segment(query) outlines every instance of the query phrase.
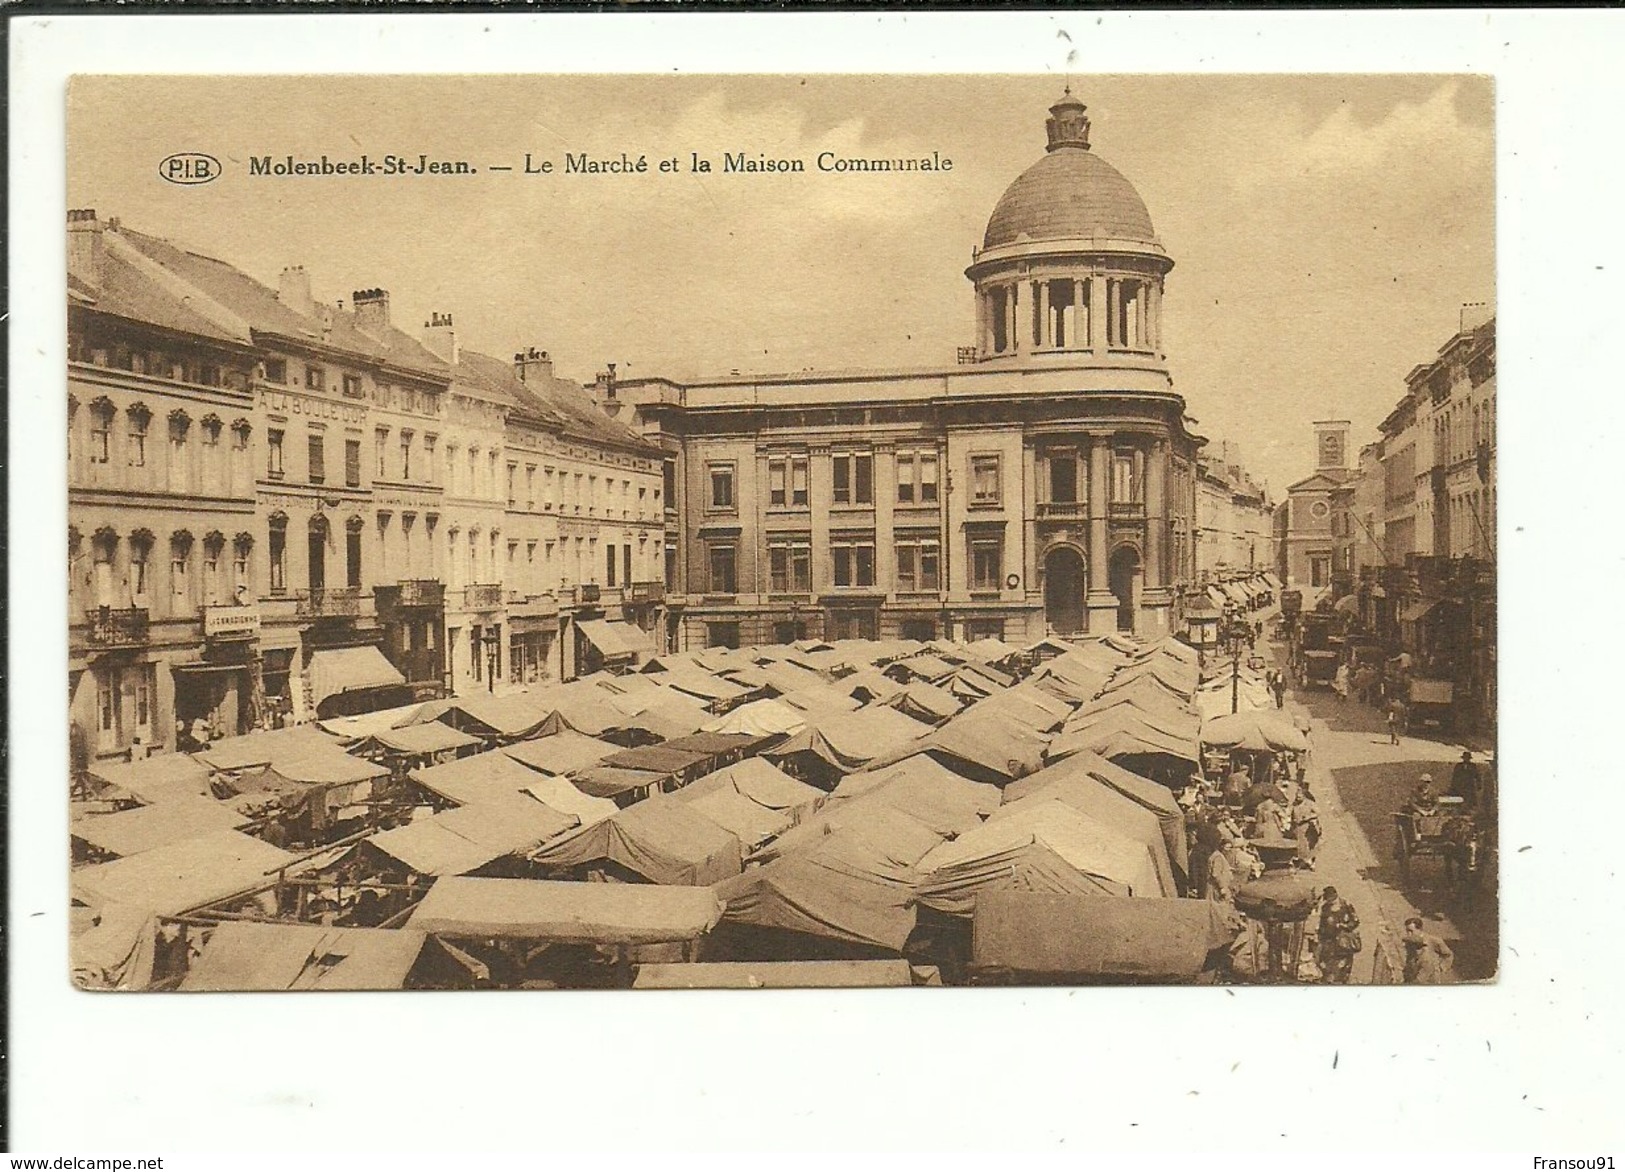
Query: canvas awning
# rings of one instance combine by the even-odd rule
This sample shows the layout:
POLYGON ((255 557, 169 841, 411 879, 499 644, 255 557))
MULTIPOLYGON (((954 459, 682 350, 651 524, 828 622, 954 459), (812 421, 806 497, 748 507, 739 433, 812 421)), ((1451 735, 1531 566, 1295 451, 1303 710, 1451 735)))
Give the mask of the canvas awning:
POLYGON ((531 854, 532 862, 547 866, 579 866, 606 859, 632 870, 659 885, 706 886, 741 872, 743 852, 738 838, 688 805, 664 796, 641 801, 617 813, 613 817, 531 854))
POLYGON ((978 897, 973 917, 971 967, 981 970, 1002 970, 1021 975, 1168 983, 1191 982, 1202 972, 1211 953, 1232 943, 1237 929, 1221 903, 1205 900, 1062 895, 1024 891, 989 891, 978 897))
POLYGON ((646 885, 449 877, 438 880, 412 914, 406 926, 420 931, 466 937, 535 939, 566 943, 601 944, 640 944, 692 940, 707 933, 719 922, 723 908, 709 888, 646 885))
POLYGON ((389 752, 410 755, 421 755, 483 745, 479 739, 437 721, 400 728, 379 731, 364 739, 351 751, 364 752, 375 748, 389 752))
POLYGON ((134 762, 96 762, 89 767, 89 774, 93 780, 114 788, 146 805, 210 796, 210 768, 195 757, 177 753, 162 753, 134 762))
POLYGON ((341 693, 379 687, 404 685, 405 677, 385 657, 379 649, 371 645, 354 647, 317 650, 312 653, 308 669, 311 686, 311 705, 318 706, 327 698, 341 693))
POLYGON ((635 624, 603 619, 597 620, 578 620, 576 629, 607 659, 623 659, 634 658, 639 655, 653 655, 656 649, 646 633, 635 624))
POLYGON ((620 746, 567 729, 553 735, 520 742, 504 747, 501 751, 510 758, 537 772, 553 776, 563 776, 598 764, 610 755, 622 751, 620 746))
POLYGON ((703 727, 708 731, 749 734, 760 737, 795 734, 806 726, 806 713, 778 699, 765 699, 743 705, 722 716, 709 721, 703 727))
POLYGON ((481 805, 513 800, 523 789, 536 781, 536 773, 503 752, 487 752, 412 771, 407 776, 423 789, 460 806, 481 805))
POLYGON ((291 923, 229 921, 214 928, 205 947, 178 988, 183 991, 384 990, 401 989, 427 938, 419 931, 348 928, 291 923))
POLYGON ((249 820, 226 804, 203 797, 174 798, 154 805, 105 814, 87 814, 75 819, 71 827, 72 836, 94 847, 120 857, 129 857, 173 842, 241 828, 249 820))
POLYGON ((295 864, 296 856, 258 839, 228 830, 163 845, 130 857, 78 869, 69 876, 74 897, 92 906, 110 902, 125 904, 161 915, 174 915, 271 885, 275 870, 295 864))
POLYGON ((644 771, 623 769, 599 765, 576 772, 569 779, 574 786, 589 796, 612 799, 626 793, 658 786, 668 775, 644 771))
POLYGON ((397 860, 415 873, 428 876, 462 875, 501 858, 526 852, 578 826, 578 818, 560 812, 515 791, 511 799, 461 807, 366 838, 367 845, 397 860))

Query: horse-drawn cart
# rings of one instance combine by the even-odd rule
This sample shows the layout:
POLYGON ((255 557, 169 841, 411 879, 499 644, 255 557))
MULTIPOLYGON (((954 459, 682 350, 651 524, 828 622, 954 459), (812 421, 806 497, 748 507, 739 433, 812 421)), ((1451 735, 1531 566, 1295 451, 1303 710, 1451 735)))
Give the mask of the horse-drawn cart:
POLYGON ((1403 884, 1410 886, 1413 860, 1428 858, 1439 860, 1446 884, 1464 890, 1478 872, 1479 855, 1482 848, 1482 834, 1472 813, 1460 799, 1442 798, 1436 812, 1422 812, 1412 808, 1392 814, 1396 830, 1395 851, 1403 884))

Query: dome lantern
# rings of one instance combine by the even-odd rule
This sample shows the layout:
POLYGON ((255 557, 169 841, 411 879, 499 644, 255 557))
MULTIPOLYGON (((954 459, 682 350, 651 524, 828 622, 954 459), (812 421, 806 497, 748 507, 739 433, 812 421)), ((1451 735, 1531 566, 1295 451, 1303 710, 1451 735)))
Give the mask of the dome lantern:
POLYGON ((1085 104, 1072 95, 1068 85, 1059 101, 1050 108, 1046 126, 1048 140, 1047 151, 1052 151, 1068 147, 1090 150, 1089 137, 1090 120, 1087 116, 1085 104))

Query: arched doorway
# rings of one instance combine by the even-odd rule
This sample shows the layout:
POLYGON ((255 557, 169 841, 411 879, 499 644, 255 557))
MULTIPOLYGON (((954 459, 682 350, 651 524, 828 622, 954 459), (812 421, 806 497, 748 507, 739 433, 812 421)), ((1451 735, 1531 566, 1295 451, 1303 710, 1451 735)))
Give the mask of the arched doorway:
POLYGON ((1049 551, 1044 561, 1044 589, 1046 622, 1056 634, 1065 635, 1079 633, 1085 629, 1085 596, 1086 582, 1084 561, 1078 551, 1067 545, 1058 545, 1049 551))
POLYGON ((1138 551, 1133 546, 1123 545, 1112 551, 1109 566, 1109 588, 1118 601, 1117 626, 1120 631, 1134 631, 1138 605, 1138 595, 1141 576, 1141 563, 1138 551))

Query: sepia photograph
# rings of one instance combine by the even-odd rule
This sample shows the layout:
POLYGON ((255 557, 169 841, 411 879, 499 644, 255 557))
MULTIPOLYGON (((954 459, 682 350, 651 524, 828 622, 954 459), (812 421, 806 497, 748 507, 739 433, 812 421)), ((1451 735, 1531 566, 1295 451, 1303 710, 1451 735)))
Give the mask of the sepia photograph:
POLYGON ((66 94, 67 723, 71 982, 89 992, 580 990, 1179 985, 1456 985, 1496 981, 1501 965, 1497 724, 1496 81, 1476 74, 1095 74, 75 75, 66 94))

